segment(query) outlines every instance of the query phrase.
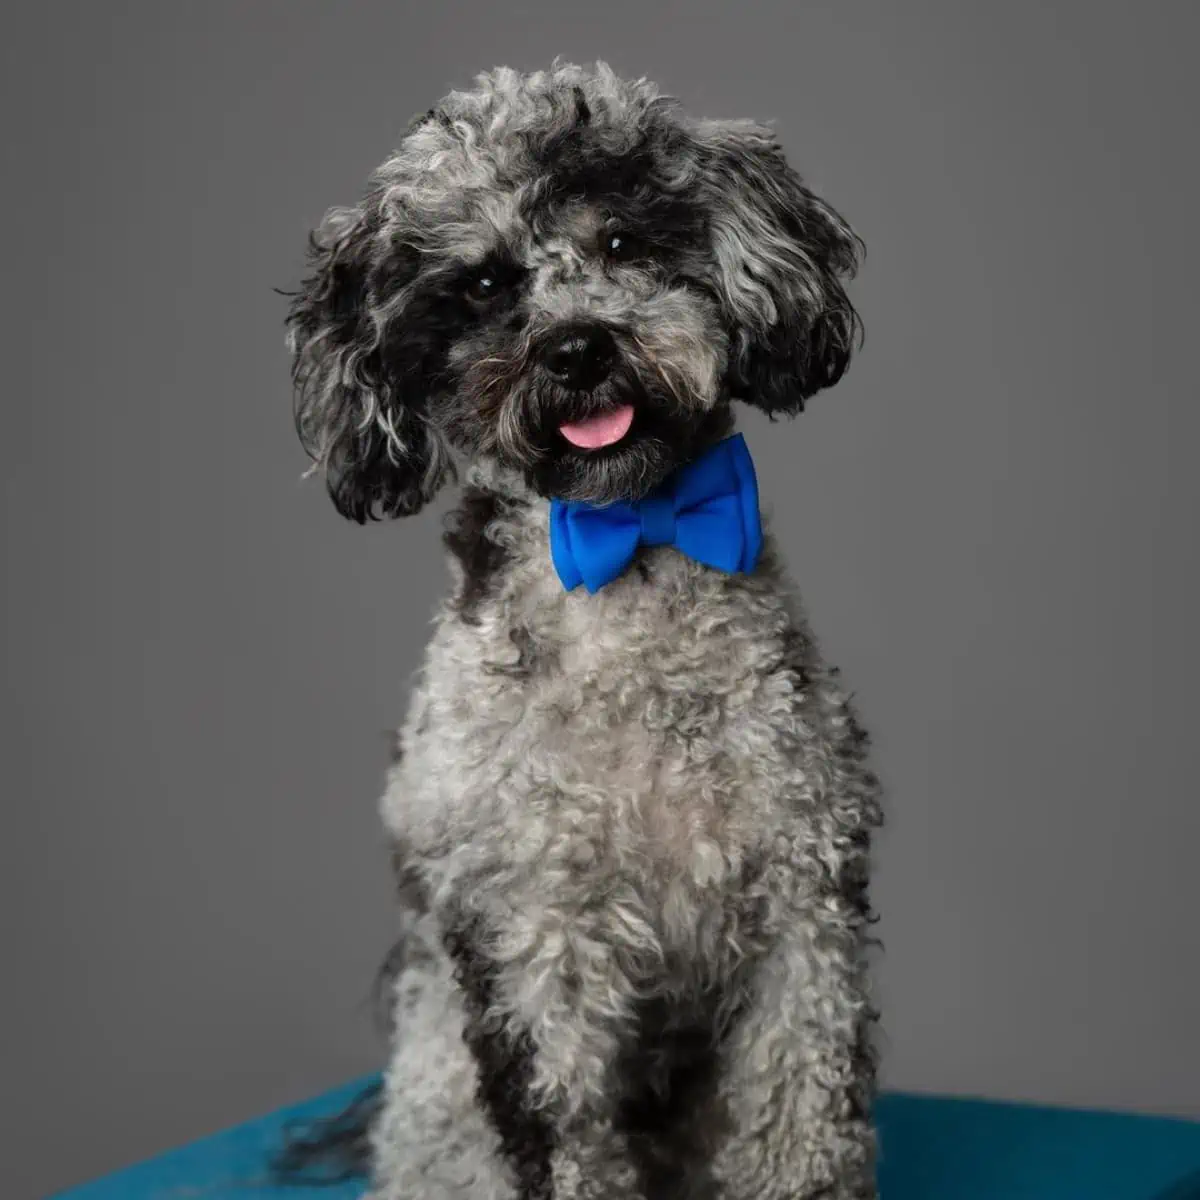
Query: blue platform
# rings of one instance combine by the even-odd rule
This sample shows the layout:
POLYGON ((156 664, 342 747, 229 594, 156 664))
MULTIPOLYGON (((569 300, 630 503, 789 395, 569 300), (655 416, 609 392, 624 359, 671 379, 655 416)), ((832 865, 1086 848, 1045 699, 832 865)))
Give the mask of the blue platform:
MULTIPOLYGON (((880 1177, 882 1200, 1200 1200, 1200 1123, 958 1099, 893 1094, 882 1097, 877 1108, 881 1152, 880 1177)), ((286 1109, 183 1147, 110 1176, 60 1194, 60 1200, 286 1200, 355 1200, 364 1193, 361 1184, 273 1187, 265 1177, 265 1163, 279 1145, 284 1122, 334 1113, 359 1092, 366 1081, 359 1081, 292 1108, 286 1109)))

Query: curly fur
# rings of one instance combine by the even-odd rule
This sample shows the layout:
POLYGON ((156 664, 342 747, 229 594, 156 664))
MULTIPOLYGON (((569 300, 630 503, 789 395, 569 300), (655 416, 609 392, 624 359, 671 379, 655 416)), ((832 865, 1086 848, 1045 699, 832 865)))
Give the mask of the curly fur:
POLYGON ((664 548, 643 550, 635 568, 594 596, 562 590, 549 560, 547 496, 605 501, 639 496, 731 428, 735 399, 787 414, 843 375, 859 331, 844 285, 861 247, 841 218, 802 185, 766 129, 746 122, 694 121, 645 81, 623 82, 607 69, 557 65, 546 73, 490 72, 416 121, 354 209, 336 211, 314 239, 313 270, 289 313, 299 431, 341 512, 357 520, 415 512, 455 471, 467 486, 447 533, 455 586, 440 613, 381 803, 401 880, 403 948, 390 982, 394 1048, 371 1137, 373 1194, 380 1200, 812 1200, 874 1197, 871 1107, 875 1076, 867 973, 869 840, 880 814, 864 736, 834 671, 823 663, 769 538, 755 574, 724 576, 664 548), (567 387, 545 370, 545 345, 580 322, 604 326, 617 349, 611 371, 587 389, 567 387), (560 424, 623 402, 637 410, 633 433, 609 452, 584 453, 556 434, 560 424))

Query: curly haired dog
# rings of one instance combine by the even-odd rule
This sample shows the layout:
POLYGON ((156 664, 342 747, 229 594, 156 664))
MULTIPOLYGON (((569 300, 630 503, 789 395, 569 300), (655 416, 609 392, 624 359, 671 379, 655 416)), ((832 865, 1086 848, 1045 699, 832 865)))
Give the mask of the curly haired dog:
POLYGON ((381 804, 394 849, 404 936, 389 986, 394 1048, 370 1131, 372 1194, 382 1200, 860 1200, 874 1196, 872 1011, 867 988, 869 836, 880 814, 863 735, 833 669, 823 664, 769 537, 731 566, 695 557, 637 507, 731 437, 734 399, 785 415, 843 375, 860 329, 844 288, 862 247, 840 216, 803 186, 765 127, 690 118, 646 81, 624 82, 607 69, 557 64, 547 72, 492 71, 414 121, 356 207, 333 211, 312 240, 312 271, 289 310, 299 432, 341 513, 358 521, 414 513, 452 476, 465 484, 446 536, 455 588, 440 613, 381 804), (643 513, 639 543, 606 579, 576 588, 552 550, 554 513, 616 512, 643 513))

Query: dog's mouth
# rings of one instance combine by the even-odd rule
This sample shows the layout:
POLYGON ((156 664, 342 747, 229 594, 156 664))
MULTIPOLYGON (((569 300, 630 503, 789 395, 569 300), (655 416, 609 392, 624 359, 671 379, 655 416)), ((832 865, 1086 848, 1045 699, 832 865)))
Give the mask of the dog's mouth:
POLYGON ((573 447, 586 451, 596 451, 617 445, 628 435, 633 424, 635 414, 633 404, 623 404, 580 420, 559 424, 559 433, 573 447))
POLYGON ((658 482, 688 450, 693 439, 693 426, 704 423, 682 409, 664 388, 648 388, 634 373, 617 371, 600 388, 588 393, 537 393, 529 409, 528 444, 536 450, 536 458, 525 467, 533 490, 544 496, 599 505, 636 498, 658 482))

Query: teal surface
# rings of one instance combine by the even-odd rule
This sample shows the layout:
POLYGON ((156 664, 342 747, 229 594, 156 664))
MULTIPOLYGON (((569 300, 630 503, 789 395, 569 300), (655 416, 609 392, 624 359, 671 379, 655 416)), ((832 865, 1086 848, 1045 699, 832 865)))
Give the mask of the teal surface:
MULTIPOLYGON (((881 1200, 1200 1200, 1200 1123, 893 1093, 878 1102, 881 1200)), ((332 1113, 356 1095, 366 1081, 359 1081, 322 1096, 183 1147, 110 1176, 60 1194, 62 1200, 197 1200, 224 1196, 236 1200, 313 1200, 353 1200, 364 1193, 360 1184, 273 1188, 265 1176, 265 1163, 279 1141, 284 1122, 332 1113)))

